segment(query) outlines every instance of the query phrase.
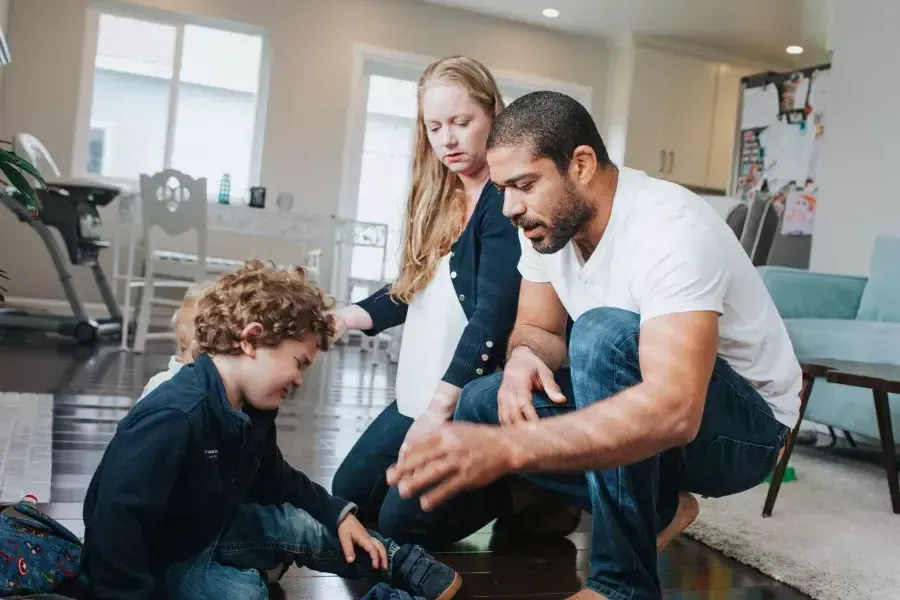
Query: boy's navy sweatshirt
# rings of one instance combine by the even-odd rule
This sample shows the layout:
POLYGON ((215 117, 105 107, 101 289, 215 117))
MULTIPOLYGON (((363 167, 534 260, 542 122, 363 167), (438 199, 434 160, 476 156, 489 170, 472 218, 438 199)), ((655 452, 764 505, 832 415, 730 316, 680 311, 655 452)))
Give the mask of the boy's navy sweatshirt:
POLYGON ((166 568, 173 563, 194 558, 219 537, 240 503, 271 505, 290 504, 306 511, 335 533, 342 518, 357 507, 330 494, 288 464, 276 444, 275 411, 236 410, 228 402, 220 375, 209 356, 203 355, 145 397, 120 423, 89 486, 84 504, 85 541, 84 566, 95 600, 133 600, 160 597, 159 582, 166 568))

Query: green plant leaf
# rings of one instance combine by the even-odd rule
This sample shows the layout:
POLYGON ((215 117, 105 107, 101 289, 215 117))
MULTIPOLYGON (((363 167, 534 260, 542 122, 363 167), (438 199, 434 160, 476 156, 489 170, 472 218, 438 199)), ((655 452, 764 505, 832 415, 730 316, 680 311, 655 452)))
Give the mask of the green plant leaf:
POLYGON ((47 185, 39 170, 33 165, 13 152, 0 148, 0 161, 4 161, 13 164, 21 170, 33 176, 42 186, 47 185))
POLYGON ((25 197, 26 202, 26 206, 34 215, 40 210, 40 203, 35 190, 23 175, 13 166, 9 163, 4 163, 0 162, 0 169, 6 176, 14 187, 25 197))

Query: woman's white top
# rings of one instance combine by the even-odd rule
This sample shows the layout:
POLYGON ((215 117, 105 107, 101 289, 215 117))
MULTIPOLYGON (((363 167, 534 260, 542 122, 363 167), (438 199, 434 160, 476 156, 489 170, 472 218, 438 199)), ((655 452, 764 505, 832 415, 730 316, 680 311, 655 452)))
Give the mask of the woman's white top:
POLYGON ((441 261, 433 279, 409 304, 402 339, 396 379, 396 392, 398 411, 402 414, 414 419, 423 413, 431 401, 435 390, 450 364, 468 321, 452 284, 448 253, 441 261))

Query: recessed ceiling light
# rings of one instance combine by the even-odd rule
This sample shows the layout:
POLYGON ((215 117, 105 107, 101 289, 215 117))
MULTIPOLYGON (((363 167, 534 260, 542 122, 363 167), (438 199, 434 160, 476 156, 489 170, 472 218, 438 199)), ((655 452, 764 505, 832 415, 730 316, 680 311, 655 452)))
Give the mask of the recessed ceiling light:
POLYGON ((804 51, 802 47, 800 46, 795 45, 791 45, 786 48, 786 52, 790 54, 800 54, 804 51))
POLYGON ((549 8, 543 10, 542 14, 546 17, 550 18, 554 18, 558 17, 560 13, 557 9, 549 8))

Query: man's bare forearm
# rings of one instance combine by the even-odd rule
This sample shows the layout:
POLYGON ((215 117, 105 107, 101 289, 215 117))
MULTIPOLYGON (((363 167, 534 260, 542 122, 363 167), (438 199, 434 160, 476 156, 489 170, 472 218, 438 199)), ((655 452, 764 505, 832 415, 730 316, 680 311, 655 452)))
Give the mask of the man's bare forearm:
POLYGON ((634 463, 675 446, 684 444, 693 436, 687 415, 677 398, 666 397, 665 392, 642 383, 613 396, 562 416, 546 418, 533 422, 524 422, 503 429, 501 434, 511 457, 512 470, 522 472, 559 472, 604 470, 634 463))
POLYGON ((538 327, 517 323, 509 339, 507 359, 518 348, 524 347, 530 349, 552 372, 558 370, 566 360, 567 354, 566 342, 563 337, 538 327))

